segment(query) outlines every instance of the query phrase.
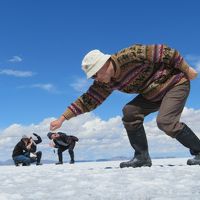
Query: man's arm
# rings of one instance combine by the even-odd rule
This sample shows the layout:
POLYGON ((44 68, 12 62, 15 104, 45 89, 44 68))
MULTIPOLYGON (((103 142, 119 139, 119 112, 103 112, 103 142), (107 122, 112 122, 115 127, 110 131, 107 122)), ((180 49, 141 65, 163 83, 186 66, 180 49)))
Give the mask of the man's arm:
POLYGON ((38 144, 42 142, 42 140, 40 136, 35 133, 32 134, 37 137, 37 140, 34 140, 35 143, 38 144))
POLYGON ((103 103, 104 100, 112 93, 112 89, 108 86, 105 84, 94 81, 93 85, 88 89, 88 91, 81 96, 67 108, 65 112, 60 116, 60 118, 50 123, 50 130, 55 130, 58 128, 60 128, 63 122, 81 114, 92 111, 93 110, 103 103))
POLYGON ((54 140, 50 142, 49 145, 51 147, 55 148, 59 148, 59 144, 55 141, 57 140, 54 140))

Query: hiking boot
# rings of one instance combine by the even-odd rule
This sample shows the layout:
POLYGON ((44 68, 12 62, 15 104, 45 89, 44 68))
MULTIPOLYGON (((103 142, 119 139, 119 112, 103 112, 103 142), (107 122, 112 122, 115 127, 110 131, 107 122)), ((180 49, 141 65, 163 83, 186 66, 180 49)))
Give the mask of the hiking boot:
POLYGON ((120 168, 131 167, 135 168, 140 167, 144 167, 146 166, 151 167, 152 165, 152 163, 149 155, 148 152, 144 152, 140 155, 136 155, 129 161, 120 163, 120 168))
POLYGON ((60 165, 64 163, 62 162, 58 161, 60 162, 55 163, 56 165, 60 165))
POLYGON ((200 153, 196 155, 195 156, 195 157, 191 159, 188 159, 187 161, 187 165, 200 165, 200 153))

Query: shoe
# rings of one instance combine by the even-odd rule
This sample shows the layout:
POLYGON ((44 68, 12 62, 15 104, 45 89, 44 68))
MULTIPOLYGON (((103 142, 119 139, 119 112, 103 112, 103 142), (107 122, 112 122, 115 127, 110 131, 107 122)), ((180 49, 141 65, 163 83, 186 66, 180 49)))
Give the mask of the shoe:
POLYGON ((36 163, 36 166, 41 165, 43 164, 41 163, 36 163))
POLYGON ((71 159, 70 164, 74 164, 75 162, 76 161, 72 160, 71 159))
POLYGON ((135 155, 134 158, 129 161, 120 163, 120 168, 131 167, 135 168, 140 167, 151 167, 152 165, 152 163, 149 155, 148 152, 145 152, 140 155, 135 155))
POLYGON ((18 162, 14 162, 15 166, 20 166, 20 163, 18 162))
POLYGON ((58 161, 60 162, 55 163, 56 165, 60 165, 64 163, 62 162, 58 161))
POLYGON ((195 157, 191 159, 188 159, 187 161, 187 165, 200 165, 200 153, 196 155, 195 156, 195 157))
POLYGON ((30 163, 23 163, 22 166, 30 166, 30 163))

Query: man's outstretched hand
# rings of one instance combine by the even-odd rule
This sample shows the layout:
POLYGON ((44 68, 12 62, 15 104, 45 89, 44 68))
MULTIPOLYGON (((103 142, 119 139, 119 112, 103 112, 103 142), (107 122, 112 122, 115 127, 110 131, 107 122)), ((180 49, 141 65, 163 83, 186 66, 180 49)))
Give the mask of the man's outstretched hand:
POLYGON ((56 121, 52 121, 50 124, 50 130, 53 131, 61 127, 62 123, 60 120, 54 120, 56 121))
POLYGON ((50 125, 50 130, 53 131, 61 127, 63 122, 65 121, 65 117, 63 116, 62 116, 60 118, 56 120, 51 122, 50 125))

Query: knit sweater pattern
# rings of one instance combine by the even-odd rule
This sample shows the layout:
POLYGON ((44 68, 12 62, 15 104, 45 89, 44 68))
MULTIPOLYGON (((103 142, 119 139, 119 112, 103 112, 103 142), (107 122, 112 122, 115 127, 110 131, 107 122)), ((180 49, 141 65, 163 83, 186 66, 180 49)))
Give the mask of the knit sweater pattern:
POLYGON ((187 73, 189 66, 177 50, 174 49, 162 44, 158 45, 147 45, 135 44, 116 53, 111 56, 112 61, 116 68, 115 77, 108 83, 102 83, 95 81, 93 83, 88 90, 69 106, 63 114, 64 117, 68 120, 73 117, 93 110, 104 102, 109 95, 115 90, 117 90, 126 93, 134 93, 143 95, 143 97, 153 102, 160 101, 164 96, 168 90, 174 86, 187 81, 187 73))

